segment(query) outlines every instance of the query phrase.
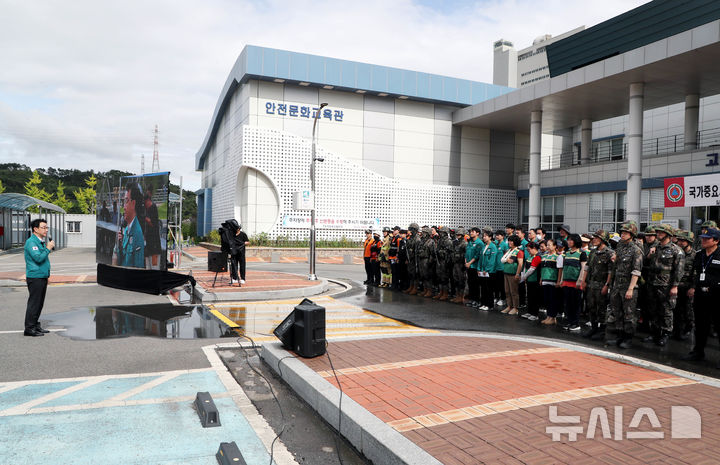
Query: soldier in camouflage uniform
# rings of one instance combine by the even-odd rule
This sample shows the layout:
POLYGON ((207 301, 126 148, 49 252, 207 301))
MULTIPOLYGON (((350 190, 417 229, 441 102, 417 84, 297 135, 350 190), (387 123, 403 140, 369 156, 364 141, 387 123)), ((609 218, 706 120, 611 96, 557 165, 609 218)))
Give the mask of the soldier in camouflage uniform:
POLYGON ((635 331, 636 315, 635 316, 638 294, 637 283, 641 275, 643 263, 643 253, 641 248, 634 242, 634 238, 637 234, 637 223, 629 220, 620 227, 621 238, 617 246, 615 255, 612 260, 610 283, 611 283, 610 300, 611 311, 607 318, 606 329, 606 345, 617 345, 623 348, 630 348, 632 344, 632 337, 635 331))
POLYGON ((433 281, 435 272, 436 256, 436 245, 435 241, 431 235, 431 231, 429 227, 425 226, 421 229, 423 235, 419 246, 417 255, 418 265, 418 271, 421 275, 423 286, 425 291, 421 294, 424 297, 433 297, 433 281))
POLYGON ((442 301, 448 300, 450 289, 450 281, 452 277, 452 273, 453 253, 454 249, 452 241, 448 234, 448 228, 441 226, 438 230, 439 237, 437 242, 436 265, 436 272, 439 289, 439 294, 433 298, 442 301))
POLYGON ((638 302, 637 306, 640 314, 640 329, 649 329, 649 323, 651 319, 649 311, 649 288, 648 284, 649 262, 649 253, 652 248, 658 245, 656 235, 655 224, 649 224, 644 231, 644 239, 642 244, 643 256, 643 266, 642 275, 639 281, 639 289, 638 302))
POLYGON ((673 329, 673 310, 677 299, 678 287, 683 275, 685 258, 684 253, 678 246, 672 243, 672 238, 674 231, 670 226, 662 224, 656 226, 658 245, 650 250, 649 255, 648 292, 649 314, 652 326, 652 335, 645 338, 644 342, 653 342, 660 346, 664 346, 673 329))
POLYGON ((693 244, 693 250, 698 251, 702 249, 700 235, 705 234, 709 228, 717 228, 716 221, 709 220, 702 223, 699 234, 695 238, 693 244))
POLYGON ((463 228, 458 228, 456 232, 457 241, 454 243, 453 258, 453 280, 455 283, 455 290, 456 296, 450 302, 463 304, 466 285, 465 252, 467 245, 465 238, 466 230, 463 228))
POLYGON ((693 287, 693 283, 692 270, 696 252, 692 247, 694 236, 692 232, 688 231, 681 231, 677 236, 678 240, 678 244, 683 250, 685 254, 685 264, 683 276, 678 287, 678 292, 677 301, 674 314, 674 326, 673 337, 679 340, 686 340, 693 328, 694 321, 693 304, 693 297, 688 297, 688 290, 693 287))
POLYGON ((418 282, 417 259, 417 249, 419 245, 419 225, 416 223, 411 223, 408 228, 409 233, 409 237, 406 241, 407 259, 407 270, 409 285, 410 285, 404 292, 411 295, 417 294, 419 285, 418 282))
POLYGON ((615 252, 608 246, 609 240, 609 234, 601 229, 593 234, 592 242, 593 248, 590 252, 585 274, 583 288, 586 298, 586 308, 590 317, 591 327, 581 335, 587 338, 600 339, 604 336, 610 276, 610 269, 615 252))

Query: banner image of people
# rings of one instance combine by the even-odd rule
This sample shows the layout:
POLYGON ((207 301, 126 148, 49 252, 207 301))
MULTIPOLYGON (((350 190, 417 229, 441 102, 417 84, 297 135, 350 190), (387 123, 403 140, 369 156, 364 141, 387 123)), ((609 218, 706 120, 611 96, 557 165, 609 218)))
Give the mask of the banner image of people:
POLYGON ((96 249, 97 262, 109 265, 156 270, 167 270, 167 240, 168 224, 169 172, 138 176, 122 177, 119 186, 111 187, 107 185, 102 186, 98 193, 98 203, 96 249))

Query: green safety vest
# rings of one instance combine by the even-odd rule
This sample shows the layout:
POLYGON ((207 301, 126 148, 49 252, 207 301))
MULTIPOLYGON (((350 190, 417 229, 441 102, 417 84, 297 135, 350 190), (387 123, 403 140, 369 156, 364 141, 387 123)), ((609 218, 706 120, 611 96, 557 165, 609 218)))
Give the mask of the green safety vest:
POLYGON ((516 274, 518 266, 517 259, 518 254, 521 250, 519 248, 515 248, 511 253, 510 257, 514 257, 515 259, 514 263, 507 262, 503 264, 503 272, 506 274, 516 274))
POLYGON ((580 257, 583 252, 579 249, 574 252, 567 251, 564 255, 563 264, 563 281, 575 281, 579 278, 581 267, 580 257))
POLYGON ((558 275, 557 262, 558 255, 554 253, 553 254, 547 253, 542 256, 541 271, 541 281, 550 281, 557 282, 558 275))

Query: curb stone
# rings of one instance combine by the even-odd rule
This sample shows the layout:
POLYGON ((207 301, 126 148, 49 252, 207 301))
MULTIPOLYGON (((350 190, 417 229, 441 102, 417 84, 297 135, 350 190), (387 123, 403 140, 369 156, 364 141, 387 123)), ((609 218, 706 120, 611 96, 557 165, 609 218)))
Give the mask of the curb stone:
MULTIPOLYGON (((442 465, 439 461, 344 394, 342 401, 342 427, 340 433, 358 450, 368 459, 377 464, 408 465, 442 465)), ((275 372, 326 421, 337 430, 340 394, 339 390, 283 348, 279 342, 263 344, 261 357, 275 372), (289 355, 292 357, 283 359, 289 355)))

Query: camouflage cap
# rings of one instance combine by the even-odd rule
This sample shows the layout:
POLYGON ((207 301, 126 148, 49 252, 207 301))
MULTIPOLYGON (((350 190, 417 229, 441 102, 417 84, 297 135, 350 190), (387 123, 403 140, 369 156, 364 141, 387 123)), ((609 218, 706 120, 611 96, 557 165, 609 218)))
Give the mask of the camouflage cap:
POLYGON ((658 232, 663 232, 671 236, 675 236, 675 230, 670 225, 666 224, 660 224, 655 226, 655 231, 658 232))
POLYGON ((448 228, 445 226, 439 226, 437 229, 438 232, 443 234, 448 233, 448 228))
POLYGON ((429 235, 431 232, 430 228, 428 226, 424 226, 421 230, 422 233, 425 234, 429 235))
POLYGON ((656 231, 655 225, 653 225, 651 224, 646 227, 644 231, 644 234, 649 235, 655 235, 656 231))
POLYGON ((594 237, 597 237, 602 240, 605 244, 609 244, 610 238, 610 234, 602 229, 600 229, 596 231, 593 234, 594 237))
POLYGON ((717 228, 717 224, 715 221, 709 220, 702 223, 701 228, 717 228))
POLYGON ((418 231, 420 228, 418 224, 414 222, 412 224, 411 222, 408 228, 409 230, 413 230, 418 231))
POLYGON ((620 227, 620 232, 629 232, 633 237, 637 236, 638 228, 636 221, 631 220, 622 224, 621 229, 620 227))
POLYGON ((456 229, 455 234, 458 235, 463 235, 463 236, 467 234, 466 228, 460 227, 456 229))
POLYGON ((684 240, 689 242, 693 242, 694 240, 694 233, 690 231, 684 230, 679 230, 677 233, 676 237, 680 240, 684 240))

